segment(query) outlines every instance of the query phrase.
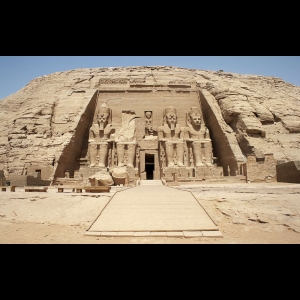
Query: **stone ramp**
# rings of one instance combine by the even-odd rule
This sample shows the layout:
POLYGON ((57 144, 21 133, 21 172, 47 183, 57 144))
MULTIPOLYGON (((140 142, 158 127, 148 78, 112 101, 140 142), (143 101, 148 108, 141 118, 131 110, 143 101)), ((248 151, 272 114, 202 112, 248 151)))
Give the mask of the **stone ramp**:
POLYGON ((205 236, 222 237, 222 233, 218 229, 216 225, 191 193, 172 188, 162 185, 141 185, 116 193, 91 226, 86 233, 86 235, 104 236, 177 236, 194 237, 205 236))
POLYGON ((163 185, 161 180, 141 180, 140 183, 140 185, 156 185, 154 186, 159 185, 163 185))

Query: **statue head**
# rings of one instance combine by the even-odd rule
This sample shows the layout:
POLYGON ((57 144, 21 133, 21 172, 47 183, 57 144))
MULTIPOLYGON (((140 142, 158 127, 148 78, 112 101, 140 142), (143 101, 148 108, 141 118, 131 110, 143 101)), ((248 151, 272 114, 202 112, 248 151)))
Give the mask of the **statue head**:
POLYGON ((177 116, 176 109, 174 107, 170 106, 171 107, 167 107, 164 111, 164 115, 165 121, 169 126, 171 129, 172 131, 173 129, 174 131, 177 120, 177 116))
POLYGON ((100 130, 104 130, 104 127, 107 125, 109 117, 110 117, 110 110, 106 105, 106 103, 103 103, 99 109, 98 112, 97 117, 98 125, 99 123, 100 130))
POLYGON ((202 119, 200 109, 196 107, 191 107, 193 108, 190 108, 189 116, 189 120, 192 125, 195 126, 200 126, 201 124, 202 119))
POLYGON ((145 114, 146 118, 149 119, 151 118, 152 114, 152 112, 150 111, 146 111, 145 114))

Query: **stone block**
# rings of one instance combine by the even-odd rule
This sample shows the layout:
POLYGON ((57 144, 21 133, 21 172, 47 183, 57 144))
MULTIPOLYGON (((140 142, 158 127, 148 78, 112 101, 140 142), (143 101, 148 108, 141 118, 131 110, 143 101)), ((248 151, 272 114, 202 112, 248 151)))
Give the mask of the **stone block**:
POLYGON ((177 232, 167 232, 167 237, 183 237, 183 235, 184 237, 183 232, 179 231, 177 232))
POLYGON ((115 237, 118 236, 118 232, 107 231, 103 231, 102 233, 101 231, 101 237, 113 237, 111 236, 115 237))
POLYGON ((184 237, 189 238, 202 237, 203 235, 201 231, 183 231, 183 233, 184 237))
POLYGON ((99 236, 97 237, 101 236, 101 233, 103 232, 91 232, 87 231, 87 233, 86 231, 84 235, 87 236, 99 236))
POLYGON ((150 231, 147 231, 143 232, 134 232, 134 237, 150 237, 151 235, 150 231))
POLYGON ((167 232, 160 232, 156 231, 158 232, 149 232, 151 233, 151 237, 167 237, 167 232))
POLYGON ((219 231, 202 231, 203 237, 215 237, 213 238, 219 237, 223 237, 223 234, 219 231))
POLYGON ((133 237, 134 236, 134 232, 125 232, 119 231, 118 233, 118 237, 133 237))
POLYGON ((156 140, 140 140, 138 144, 141 148, 142 149, 146 149, 153 150, 151 149, 155 150, 158 149, 158 141, 156 140))

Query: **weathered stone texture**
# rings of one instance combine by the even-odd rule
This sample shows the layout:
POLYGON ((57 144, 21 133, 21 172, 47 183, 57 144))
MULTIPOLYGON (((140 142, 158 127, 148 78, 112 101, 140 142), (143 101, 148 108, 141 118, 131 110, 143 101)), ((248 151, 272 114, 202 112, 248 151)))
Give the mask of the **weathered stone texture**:
POLYGON ((41 180, 41 179, 31 175, 11 175, 10 178, 10 185, 13 186, 21 187, 26 186, 46 186, 50 184, 50 180, 41 180))
POLYGON ((4 171, 2 170, 0 170, 0 186, 5 186, 6 184, 6 177, 5 179, 4 171))
POLYGON ((300 183, 300 161, 291 161, 286 163, 278 164, 276 165, 277 175, 277 181, 280 182, 300 183))
MULTIPOLYGON (((99 90, 101 90, 100 103, 105 101, 112 110, 114 125, 119 131, 121 127, 121 119, 117 117, 124 109, 133 109, 138 116, 143 115, 144 110, 155 110, 153 116, 154 131, 161 123, 161 110, 170 105, 174 106, 178 113, 178 123, 183 125, 185 112, 200 101, 206 125, 210 131, 214 152, 225 171, 230 167, 230 175, 234 175, 239 164, 246 162, 247 155, 253 155, 259 159, 272 152, 275 160, 291 161, 300 159, 300 87, 288 83, 278 78, 201 70, 191 70, 182 68, 153 66, 145 67, 78 69, 55 73, 34 79, 22 89, 0 101, 0 169, 4 170, 5 174, 26 175, 30 164, 53 168, 49 180, 56 172, 63 173, 69 162, 80 156, 80 151, 88 151, 84 144, 87 129, 92 123, 97 102, 99 90), (140 100, 148 105, 139 105, 140 100)), ((138 137, 144 133, 137 130, 138 137)), ((142 121, 137 119, 136 124, 142 121)))
POLYGON ((265 153, 264 158, 258 158, 254 155, 249 155, 247 158, 247 180, 255 182, 269 182, 276 181, 276 161, 273 156, 273 154, 266 154, 265 153))

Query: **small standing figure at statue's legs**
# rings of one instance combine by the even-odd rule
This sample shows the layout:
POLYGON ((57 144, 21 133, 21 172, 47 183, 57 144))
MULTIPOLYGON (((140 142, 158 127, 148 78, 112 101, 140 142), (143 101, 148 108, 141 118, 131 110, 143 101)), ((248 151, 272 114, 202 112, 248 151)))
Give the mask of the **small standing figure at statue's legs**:
POLYGON ((118 161, 117 166, 120 167, 124 166, 124 161, 125 149, 125 145, 122 143, 118 143, 117 146, 117 159, 118 161))
POLYGON ((190 152, 190 156, 189 154, 190 160, 190 167, 194 167, 194 165, 193 154, 191 150, 190 152))

